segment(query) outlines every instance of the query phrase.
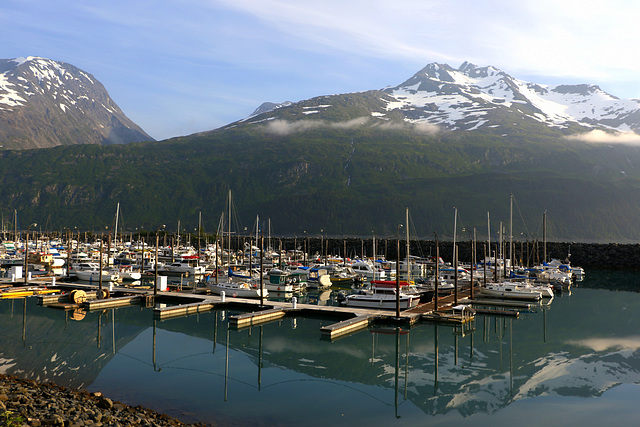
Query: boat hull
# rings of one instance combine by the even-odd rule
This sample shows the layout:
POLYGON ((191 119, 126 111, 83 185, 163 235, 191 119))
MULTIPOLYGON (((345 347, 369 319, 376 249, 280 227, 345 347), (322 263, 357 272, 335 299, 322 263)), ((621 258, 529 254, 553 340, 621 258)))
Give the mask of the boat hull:
POLYGON ((258 288, 252 288, 248 286, 245 287, 240 284, 232 283, 218 284, 214 284, 208 283, 207 286, 214 294, 221 295, 224 291, 226 296, 242 298, 260 298, 261 293, 263 297, 268 297, 268 292, 266 289, 262 290, 258 288), (234 286, 239 285, 241 286, 234 286))

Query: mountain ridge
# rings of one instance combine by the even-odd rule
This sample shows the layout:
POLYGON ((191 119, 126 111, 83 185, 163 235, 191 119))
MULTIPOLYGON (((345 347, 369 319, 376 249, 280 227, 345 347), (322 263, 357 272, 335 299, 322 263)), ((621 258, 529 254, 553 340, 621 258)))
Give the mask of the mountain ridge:
POLYGON ((272 104, 246 118, 217 129, 158 142, 106 146, 90 145, 55 147, 44 150, 0 150, 0 209, 8 219, 17 209, 24 223, 48 224, 52 228, 71 226, 81 229, 102 229, 110 222, 117 202, 128 215, 128 224, 148 230, 180 219, 183 226, 202 212, 205 218, 218 218, 231 188, 238 209, 237 218, 244 218, 237 231, 251 226, 257 214, 270 219, 275 233, 316 235, 321 228, 327 235, 394 235, 407 206, 422 235, 452 236, 454 206, 458 207, 458 228, 487 230, 487 212, 491 210, 493 241, 498 220, 507 220, 509 193, 518 199, 520 236, 532 239, 543 212, 548 211, 548 239, 571 241, 640 241, 640 232, 635 226, 640 208, 640 149, 632 145, 596 144, 569 137, 596 130, 612 132, 611 124, 573 120, 566 109, 580 110, 582 104, 594 105, 591 115, 626 123, 617 129, 631 129, 636 116, 635 101, 619 101, 591 85, 559 85, 554 87, 518 82, 497 69, 466 64, 461 70, 434 64, 396 86, 353 93, 320 96, 293 103, 272 104), (618 104, 629 108, 603 110, 618 104), (560 104, 552 99, 560 99, 577 101, 560 104))
POLYGON ((266 102, 250 116, 232 124, 255 123, 257 119, 270 120, 277 118, 289 120, 300 120, 303 116, 295 117, 285 111, 301 107, 308 109, 301 112, 305 118, 331 120, 332 100, 338 97, 362 95, 376 91, 380 93, 378 101, 371 104, 366 116, 376 122, 388 121, 397 123, 433 125, 444 131, 466 130, 488 132, 507 136, 519 122, 539 129, 544 127, 559 135, 568 135, 598 130, 611 133, 640 131, 640 99, 621 99, 605 92, 599 86, 591 84, 568 84, 546 85, 520 80, 490 65, 481 67, 466 61, 458 68, 453 68, 447 64, 431 63, 400 84, 381 89, 338 95, 327 95, 291 103, 271 103, 272 108, 266 108, 266 102), (320 100, 323 104, 315 103, 320 109, 312 110, 314 100, 320 100))
POLYGON ((6 149, 18 149, 47 148, 59 145, 88 144, 97 144, 106 145, 145 141, 154 139, 127 117, 112 99, 102 84, 92 75, 68 63, 37 57, 0 59, 0 144, 6 149))

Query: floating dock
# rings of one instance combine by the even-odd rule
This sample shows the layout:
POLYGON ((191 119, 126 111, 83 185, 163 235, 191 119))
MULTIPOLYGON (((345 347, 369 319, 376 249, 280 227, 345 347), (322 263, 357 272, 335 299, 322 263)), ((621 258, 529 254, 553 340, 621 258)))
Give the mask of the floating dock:
POLYGON ((260 311, 230 316, 229 320, 231 327, 239 329, 258 325, 281 319, 289 313, 299 312, 301 310, 297 308, 273 308, 260 311))
MULTIPOLYGON (((320 331, 323 338, 336 339, 367 328, 377 323, 391 323, 412 326, 421 321, 436 322, 458 325, 473 321, 475 313, 502 316, 518 316, 518 309, 529 309, 533 306, 527 303, 484 299, 480 300, 469 299, 470 289, 460 289, 457 294, 438 298, 437 305, 434 301, 400 312, 397 317, 395 310, 387 310, 360 308, 344 306, 323 306, 264 300, 262 306, 259 299, 232 298, 228 297, 224 301, 221 296, 167 291, 154 293, 152 289, 132 288, 103 284, 101 295, 108 289, 111 293, 123 296, 102 299, 97 297, 100 290, 98 285, 89 284, 56 282, 52 278, 46 279, 38 278, 27 285, 39 286, 48 292, 54 292, 61 289, 82 291, 87 297, 81 301, 69 301, 69 294, 43 295, 38 296, 40 304, 59 308, 70 309, 84 308, 88 311, 138 305, 143 305, 153 309, 154 317, 162 320, 210 311, 222 306, 230 306, 249 312, 229 317, 230 326, 239 329, 250 327, 278 320, 290 315, 312 315, 336 318, 336 322, 322 327, 320 331), (506 307, 502 310, 470 307, 480 305, 506 307), (163 305, 169 301, 172 305, 163 305)), ((11 283, 3 291, 20 290, 11 283)))
POLYGON ((162 320, 210 311, 214 309, 217 305, 224 304, 220 301, 200 301, 196 302, 172 306, 155 307, 153 310, 155 318, 162 320))
POLYGON ((328 326, 324 326, 320 329, 322 336, 331 339, 339 338, 369 327, 378 317, 377 315, 371 314, 354 317, 328 326))

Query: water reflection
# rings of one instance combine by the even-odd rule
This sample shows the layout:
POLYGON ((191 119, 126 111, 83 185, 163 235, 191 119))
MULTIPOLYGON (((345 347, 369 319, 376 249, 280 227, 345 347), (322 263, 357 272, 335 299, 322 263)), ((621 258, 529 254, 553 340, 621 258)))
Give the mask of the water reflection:
POLYGON ((575 398, 596 397, 621 384, 634 384, 640 381, 640 315, 640 295, 628 292, 612 292, 589 284, 587 279, 569 296, 557 297, 553 303, 522 314, 519 319, 479 315, 470 329, 425 323, 409 330, 380 326, 331 342, 321 340, 319 328, 332 320, 295 317, 239 331, 228 327, 229 316, 237 312, 224 310, 162 321, 154 320, 151 311, 140 306, 78 314, 36 305, 36 298, 0 301, 1 336, 0 371, 33 379, 101 391, 121 401, 149 406, 188 421, 279 424, 290 425, 416 423, 453 421, 457 424, 506 424, 512 411, 507 409, 528 401, 544 406, 544 412, 575 403, 575 398), (553 404, 541 399, 553 395, 553 404))

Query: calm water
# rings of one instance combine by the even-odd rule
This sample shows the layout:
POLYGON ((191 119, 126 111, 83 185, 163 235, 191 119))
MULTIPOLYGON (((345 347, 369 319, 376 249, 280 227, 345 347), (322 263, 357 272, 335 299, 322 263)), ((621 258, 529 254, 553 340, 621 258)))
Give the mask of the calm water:
POLYGON ((295 318, 239 331, 227 328, 227 319, 233 312, 221 311, 156 322, 150 309, 134 307, 82 314, 36 306, 36 298, 0 301, 0 372, 101 392, 124 403, 147 406, 185 420, 230 425, 448 425, 500 426, 513 425, 636 425, 640 412, 640 273, 587 271, 587 278, 568 293, 515 319, 479 315, 470 329, 463 330, 441 325, 421 324, 407 331, 382 326, 331 342, 320 339, 319 328, 332 320, 295 318))

